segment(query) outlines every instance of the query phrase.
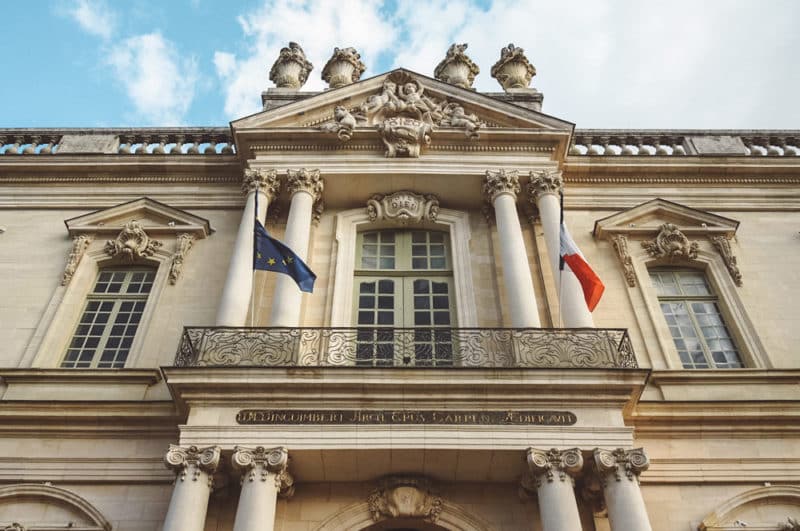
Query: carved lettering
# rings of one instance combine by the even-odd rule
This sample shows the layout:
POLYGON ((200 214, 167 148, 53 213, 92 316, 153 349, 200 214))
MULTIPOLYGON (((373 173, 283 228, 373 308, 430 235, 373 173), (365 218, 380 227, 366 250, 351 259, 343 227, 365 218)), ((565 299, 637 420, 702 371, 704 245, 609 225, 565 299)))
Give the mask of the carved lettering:
POLYGON ((406 425, 420 424, 457 425, 540 425, 565 426, 574 425, 577 421, 577 417, 574 413, 566 411, 514 411, 417 410, 294 410, 249 409, 239 411, 236 416, 236 423, 244 425, 300 425, 309 424, 332 425, 389 425, 393 424, 406 425))

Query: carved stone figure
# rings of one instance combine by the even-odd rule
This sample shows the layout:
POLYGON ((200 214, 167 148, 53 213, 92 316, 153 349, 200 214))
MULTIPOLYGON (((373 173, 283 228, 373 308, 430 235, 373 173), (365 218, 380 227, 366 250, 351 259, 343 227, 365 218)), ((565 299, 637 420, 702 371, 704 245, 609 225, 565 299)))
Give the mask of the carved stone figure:
POLYGON ((438 80, 464 88, 471 89, 475 77, 480 71, 479 67, 466 55, 467 44, 457 44, 453 43, 449 48, 444 59, 435 67, 434 76, 438 80))
POLYGON ((26 531, 26 529, 23 525, 16 522, 14 522, 9 525, 3 528, 3 531, 26 531))
POLYGON ((334 110, 334 117, 335 121, 324 124, 319 128, 322 130, 328 132, 336 132, 339 139, 343 142, 349 141, 352 137, 353 131, 357 124, 357 120, 355 116, 343 106, 336 106, 334 110))
POLYGON ((107 240, 105 250, 111 257, 118 257, 126 261, 131 262, 152 256, 162 244, 162 242, 152 239, 148 236, 138 221, 132 220, 126 224, 115 240, 107 240))
POLYGON ((523 50, 512 43, 501 49, 501 57, 492 67, 491 72, 491 76, 499 81, 504 90, 527 88, 536 73, 535 67, 529 61, 525 55, 523 50))
POLYGON ((482 125, 475 114, 467 114, 461 105, 454 103, 450 103, 445 106, 443 113, 444 117, 439 125, 443 127, 447 127, 464 128, 467 137, 475 139, 479 137, 478 130, 482 125))
POLYGON ((394 117, 386 120, 377 127, 379 133, 387 149, 386 157, 391 158, 402 156, 415 158, 419 157, 421 145, 429 145, 431 141, 431 135, 433 128, 431 124, 415 119, 400 117, 394 117))
POLYGON ((321 75, 323 80, 329 84, 329 88, 336 88, 350 84, 359 80, 366 67, 364 63, 360 60, 360 55, 354 47, 340 48, 336 47, 333 54, 324 67, 321 75))
POLYGON ((429 483, 425 478, 392 476, 380 481, 376 490, 372 492, 368 498, 369 510, 375 522, 388 518, 423 518, 431 522, 435 522, 441 513, 443 500, 440 496, 433 494, 429 483))
POLYGON ((699 246, 698 242, 690 242, 686 236, 673 224, 669 223, 665 223, 659 228, 659 232, 655 240, 649 241, 642 241, 641 245, 651 256, 656 258, 681 259, 696 259, 698 254, 699 246))
POLYGON ((92 241, 93 240, 92 236, 86 235, 78 235, 73 238, 73 244, 62 277, 61 285, 64 286, 69 283, 77 268, 86 250, 92 241))
POLYGON ((782 531, 800 531, 800 520, 789 517, 788 522, 779 524, 779 529, 782 531))
POLYGON ((439 202, 435 195, 422 195, 407 191, 400 191, 387 196, 381 195, 374 195, 367 201, 367 212, 371 222, 386 220, 396 222, 402 225, 424 221, 436 221, 439 209, 439 202))
POLYGON ((269 79, 275 83, 276 87, 282 88, 299 89, 304 85, 313 67, 312 63, 307 60, 304 52, 300 45, 294 42, 290 42, 288 47, 281 48, 277 59, 273 65, 270 71, 269 79))

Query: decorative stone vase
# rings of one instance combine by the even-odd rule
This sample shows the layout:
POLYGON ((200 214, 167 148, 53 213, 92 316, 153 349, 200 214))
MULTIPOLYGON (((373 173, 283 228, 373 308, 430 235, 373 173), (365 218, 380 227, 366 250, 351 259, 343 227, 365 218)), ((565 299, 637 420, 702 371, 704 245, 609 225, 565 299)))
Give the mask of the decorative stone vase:
POLYGON ((523 89, 528 87, 532 78, 536 73, 535 67, 529 61, 525 55, 523 48, 515 47, 513 43, 501 49, 501 56, 497 63, 494 64, 491 70, 491 76, 497 79, 505 91, 512 89, 523 89))
POLYGON ((366 67, 360 59, 360 54, 352 47, 341 49, 337 47, 323 69, 322 74, 322 79, 329 84, 329 88, 333 89, 353 83, 359 80, 366 67))
POLYGON ((288 47, 282 48, 277 59, 271 68, 269 78, 278 88, 299 89, 304 85, 313 67, 312 63, 307 60, 303 50, 297 43, 290 42, 288 47))
POLYGON ((471 89, 474 81, 475 77, 480 71, 479 67, 466 55, 465 51, 469 44, 452 44, 448 50, 446 56, 437 66, 434 72, 434 77, 439 80, 462 88, 471 89))

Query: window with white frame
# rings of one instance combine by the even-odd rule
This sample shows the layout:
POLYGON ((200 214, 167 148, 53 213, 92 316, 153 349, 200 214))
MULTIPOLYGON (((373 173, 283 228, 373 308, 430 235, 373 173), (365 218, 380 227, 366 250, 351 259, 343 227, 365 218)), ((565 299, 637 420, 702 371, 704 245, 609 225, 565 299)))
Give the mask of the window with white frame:
POLYGON ((155 270, 147 268, 134 268, 118 269, 102 269, 98 275, 93 288, 87 297, 82 315, 73 335, 65 356, 61 364, 63 368, 120 368, 124 366, 141 319, 155 276, 155 270))
POLYGON ((424 230, 383 230, 358 233, 354 289, 354 322, 358 327, 356 363, 360 365, 403 365, 432 366, 453 365, 451 327, 455 325, 455 304, 452 263, 449 238, 447 232, 424 230))
POLYGON ((738 368, 743 366, 738 350, 723 318, 717 298, 702 271, 687 269, 659 269, 650 270, 650 274, 657 292, 660 307, 666 320, 682 364, 685 369, 738 368))

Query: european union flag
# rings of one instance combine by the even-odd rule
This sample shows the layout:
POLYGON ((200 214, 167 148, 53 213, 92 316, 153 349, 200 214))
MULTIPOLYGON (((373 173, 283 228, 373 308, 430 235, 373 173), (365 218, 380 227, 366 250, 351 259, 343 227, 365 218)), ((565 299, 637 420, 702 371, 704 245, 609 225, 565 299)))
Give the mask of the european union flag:
POLYGON ((255 219, 253 267, 256 270, 262 270, 278 272, 286 274, 293 278, 298 285, 301 291, 312 293, 316 276, 310 269, 291 249, 281 242, 271 237, 259 221, 255 219))

